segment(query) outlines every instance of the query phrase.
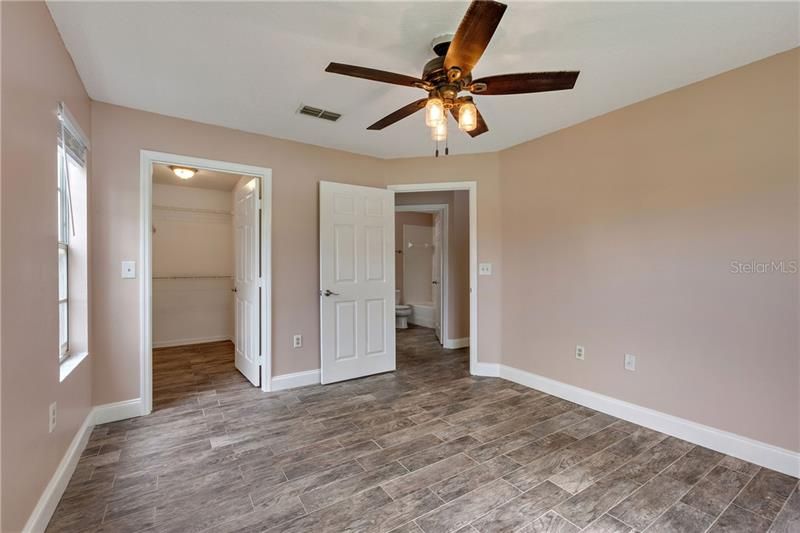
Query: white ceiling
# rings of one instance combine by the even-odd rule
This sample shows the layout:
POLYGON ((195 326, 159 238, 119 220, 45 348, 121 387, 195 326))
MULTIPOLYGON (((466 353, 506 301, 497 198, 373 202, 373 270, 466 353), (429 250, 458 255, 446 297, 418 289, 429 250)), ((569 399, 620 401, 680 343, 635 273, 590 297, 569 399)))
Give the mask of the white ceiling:
MULTIPOLYGON (((324 73, 324 68, 332 60, 420 76, 423 64, 433 56, 428 44, 434 36, 455 31, 468 2, 319 2, 246 3, 114 2, 49 2, 49 8, 92 99, 168 115, 379 157, 430 155, 434 151, 421 113, 379 132, 365 130, 374 121, 425 94, 421 91, 324 73), (296 114, 301 103, 344 114, 336 124, 296 114)), ((451 153, 485 152, 505 148, 664 92, 798 46, 798 2, 771 3, 711 2, 625 3, 511 2, 497 33, 474 73, 475 77, 520 71, 581 70, 575 90, 531 95, 475 97, 491 131, 475 139, 453 130, 450 145, 451 153)))
POLYGON ((177 186, 225 191, 232 191, 237 182, 241 179, 241 175, 198 169, 194 176, 187 180, 177 177, 167 165, 159 164, 153 164, 153 182, 157 184, 172 185, 177 186))

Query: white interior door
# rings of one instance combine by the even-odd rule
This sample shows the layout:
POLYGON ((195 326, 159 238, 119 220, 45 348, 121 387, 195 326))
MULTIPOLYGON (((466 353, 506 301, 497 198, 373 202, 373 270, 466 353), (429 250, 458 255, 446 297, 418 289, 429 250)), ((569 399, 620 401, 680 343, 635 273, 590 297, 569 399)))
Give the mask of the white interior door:
POLYGON ((442 217, 441 212, 436 212, 434 216, 433 236, 432 240, 434 247, 432 261, 433 274, 432 279, 432 289, 434 328, 436 337, 440 344, 442 344, 442 282, 443 278, 442 249, 443 242, 442 235, 442 217))
POLYGON ((260 386, 260 322, 259 317, 261 280, 259 264, 260 250, 260 220, 259 211, 260 207, 259 178, 241 179, 234 191, 234 231, 235 235, 234 246, 235 264, 234 289, 235 329, 235 367, 255 386, 260 386))
POLYGON ((320 182, 320 266, 321 382, 325 384, 395 370, 394 301, 395 280, 394 265, 394 193, 388 190, 328 182, 320 182))

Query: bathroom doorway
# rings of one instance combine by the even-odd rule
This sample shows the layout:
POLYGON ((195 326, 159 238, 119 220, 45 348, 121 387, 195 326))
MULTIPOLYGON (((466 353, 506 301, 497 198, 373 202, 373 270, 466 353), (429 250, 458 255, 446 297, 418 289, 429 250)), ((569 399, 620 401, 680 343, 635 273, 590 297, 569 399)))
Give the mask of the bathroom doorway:
POLYGON ((433 329, 438 342, 441 346, 448 337, 447 327, 448 321, 448 237, 449 205, 445 204, 395 205, 396 279, 397 327, 402 329, 409 324, 433 329))
POLYGON ((432 357, 451 353, 472 370, 475 350, 473 321, 476 317, 476 304, 472 290, 474 253, 472 240, 474 236, 473 190, 467 186, 448 189, 439 184, 440 188, 432 190, 408 190, 403 186, 395 191, 395 235, 396 331, 398 358, 405 347, 419 355, 422 342, 432 357))

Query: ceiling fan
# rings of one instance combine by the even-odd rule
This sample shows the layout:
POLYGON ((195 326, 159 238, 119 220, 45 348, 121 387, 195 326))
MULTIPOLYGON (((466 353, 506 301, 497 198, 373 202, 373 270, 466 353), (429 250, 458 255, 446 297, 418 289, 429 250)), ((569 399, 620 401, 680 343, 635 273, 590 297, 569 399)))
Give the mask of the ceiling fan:
POLYGON ((437 141, 446 140, 448 110, 458 122, 460 128, 474 138, 488 131, 488 127, 474 103, 471 95, 458 96, 463 92, 479 95, 502 95, 532 93, 573 89, 579 71, 558 71, 495 75, 472 80, 472 72, 488 45, 502 18, 507 6, 502 3, 491 0, 473 0, 454 35, 443 36, 434 40, 432 44, 437 57, 427 62, 420 78, 370 68, 331 62, 325 70, 332 73, 398 85, 418 88, 427 91, 428 97, 417 100, 395 111, 369 126, 368 130, 381 130, 407 117, 424 108, 426 112, 426 125, 432 128, 432 138, 437 141))

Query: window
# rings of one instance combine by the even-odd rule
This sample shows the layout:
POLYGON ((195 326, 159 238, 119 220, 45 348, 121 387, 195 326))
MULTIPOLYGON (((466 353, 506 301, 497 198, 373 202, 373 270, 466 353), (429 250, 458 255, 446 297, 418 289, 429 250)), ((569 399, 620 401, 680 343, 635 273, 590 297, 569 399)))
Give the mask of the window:
MULTIPOLYGON (((62 104, 59 110, 59 120, 57 142, 57 194, 58 298, 59 361, 63 361, 72 354, 77 343, 78 351, 85 350, 85 339, 71 339, 71 331, 76 334, 76 315, 78 327, 86 321, 86 317, 81 316, 85 310, 85 279, 86 237, 85 233, 86 219, 85 189, 86 181, 86 158, 87 142, 62 104), (77 298, 75 293, 77 287, 77 298)), ((77 337, 86 337, 80 330, 77 337)))
POLYGON ((68 164, 63 147, 58 146, 58 184, 57 188, 58 196, 58 285, 59 327, 59 359, 62 360, 69 355, 69 263, 70 207, 68 188, 68 164))

